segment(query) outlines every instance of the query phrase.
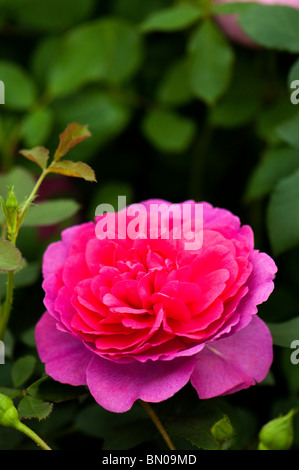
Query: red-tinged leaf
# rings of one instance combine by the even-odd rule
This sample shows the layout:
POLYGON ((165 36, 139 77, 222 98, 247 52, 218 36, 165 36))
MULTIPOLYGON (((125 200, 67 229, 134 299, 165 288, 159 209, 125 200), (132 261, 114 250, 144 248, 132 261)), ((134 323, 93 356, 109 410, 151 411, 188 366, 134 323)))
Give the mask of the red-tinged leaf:
POLYGON ((53 163, 50 168, 50 171, 56 173, 67 176, 76 177, 82 178, 88 181, 96 182, 96 177, 93 169, 88 165, 82 162, 76 162, 64 160, 57 163, 53 163))
POLYGON ((86 125, 81 125, 75 122, 68 125, 66 129, 60 134, 60 142, 58 147, 54 155, 54 161, 58 161, 73 147, 82 141, 91 136, 91 134, 86 125))
POLYGON ((38 164, 42 169, 46 168, 49 157, 49 150, 44 147, 40 146, 38 146, 29 150, 25 149, 21 150, 20 151, 19 153, 23 155, 26 158, 38 164))

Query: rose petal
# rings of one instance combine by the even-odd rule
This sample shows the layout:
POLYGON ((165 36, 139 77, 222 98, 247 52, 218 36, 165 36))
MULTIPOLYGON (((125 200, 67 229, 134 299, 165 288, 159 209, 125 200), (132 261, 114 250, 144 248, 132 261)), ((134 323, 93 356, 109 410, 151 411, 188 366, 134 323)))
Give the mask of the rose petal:
POLYGON ((160 402, 167 399, 172 396, 187 384, 194 367, 195 357, 183 358, 179 358, 169 362, 160 361, 156 362, 148 361, 145 363, 134 362, 129 364, 120 364, 107 360, 95 356, 91 361, 87 370, 87 384, 96 401, 107 410, 115 412, 124 412, 130 409, 135 401, 139 399, 149 402, 160 402))
POLYGON ((224 339, 221 339, 207 344, 205 348, 198 354, 194 370, 191 376, 191 383, 197 391, 199 398, 204 399, 232 393, 239 390, 247 388, 264 379, 268 372, 273 359, 272 340, 269 330, 263 321, 258 317, 253 317, 249 325, 245 328, 224 339))
POLYGON ((49 245, 46 250, 43 257, 43 262, 42 271, 44 279, 47 279, 51 275, 56 273, 59 268, 66 260, 68 251, 65 245, 62 241, 58 241, 60 242, 55 242, 49 245))
POLYGON ((67 229, 62 232, 62 241, 55 242, 49 245, 46 250, 43 257, 43 263, 42 270, 44 279, 46 279, 49 275, 54 274, 65 261, 67 257, 71 244, 73 238, 79 227, 80 226, 74 226, 67 229))
POLYGON ((86 369, 93 354, 83 345, 81 341, 76 339, 69 334, 57 330, 56 325, 56 321, 46 312, 36 325, 35 334, 37 350, 42 362, 46 363, 45 369, 47 374, 55 380, 72 385, 86 385, 86 369))
POLYGON ((253 315, 258 311, 257 306, 266 301, 274 289, 274 284, 273 280, 277 271, 277 268, 272 258, 265 254, 255 250, 252 254, 250 260, 253 265, 253 269, 246 283, 248 289, 248 293, 241 301, 238 307, 238 312, 240 315, 240 321, 236 329, 241 329, 249 323, 253 315))

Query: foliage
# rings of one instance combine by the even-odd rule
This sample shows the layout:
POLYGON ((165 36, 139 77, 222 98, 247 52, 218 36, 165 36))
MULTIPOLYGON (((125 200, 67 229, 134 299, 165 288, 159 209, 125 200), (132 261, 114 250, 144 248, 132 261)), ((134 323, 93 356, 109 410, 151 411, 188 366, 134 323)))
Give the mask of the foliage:
MULTIPOLYGON (((286 7, 263 5, 213 5, 207 0, 118 0, 94 1, 0 0, 0 79, 5 83, 5 104, 0 106, 0 142, 1 170, 0 181, 2 238, 0 242, 0 295, 3 303, 10 284, 8 280, 14 273, 15 287, 13 307, 5 338, 5 365, 0 365, 0 393, 12 399, 21 418, 54 449, 88 449, 95 445, 104 449, 164 449, 166 445, 139 403, 126 413, 115 415, 97 406, 84 389, 56 383, 46 375, 36 353, 33 330, 43 311, 40 270, 43 252, 49 243, 58 239, 63 228, 93 218, 97 205, 103 202, 115 204, 119 195, 125 195, 128 203, 155 197, 177 202, 189 199, 204 200, 239 215, 242 223, 252 225, 256 247, 274 257, 278 270, 275 290, 268 302, 260 307, 259 314, 268 324, 274 339, 274 362, 270 373, 264 383, 225 398, 200 402, 193 389, 187 386, 169 401, 153 406, 178 449, 257 449, 259 432, 267 422, 297 407, 299 398, 299 366, 291 361, 291 343, 299 338, 298 288, 299 236, 299 105, 291 101, 292 83, 299 78, 299 12, 286 7), (229 41, 214 18, 219 13, 238 12, 241 27, 259 45, 255 48, 247 48, 229 41), (30 198, 41 173, 48 176, 37 189, 38 197, 30 198)), ((14 429, 0 427, 0 449, 37 449, 36 444, 14 429)), ((294 413, 292 449, 299 449, 299 415, 294 413)))

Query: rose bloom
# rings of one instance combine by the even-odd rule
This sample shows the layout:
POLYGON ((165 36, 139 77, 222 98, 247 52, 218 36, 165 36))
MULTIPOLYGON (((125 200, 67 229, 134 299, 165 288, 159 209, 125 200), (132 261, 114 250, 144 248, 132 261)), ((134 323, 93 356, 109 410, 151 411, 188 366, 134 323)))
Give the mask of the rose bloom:
MULTIPOLYGON (((203 224, 199 230, 202 236, 202 246, 195 249, 186 249, 184 238, 188 238, 187 228, 180 239, 175 233, 175 227, 186 225, 186 221, 170 213, 171 203, 159 200, 150 200, 143 203, 145 210, 139 219, 142 230, 136 231, 135 237, 122 234, 118 237, 120 225, 132 223, 133 217, 129 216, 130 206, 117 213, 105 214, 91 222, 69 228, 62 232, 62 240, 49 245, 44 255, 43 269, 46 312, 36 325, 36 341, 38 353, 45 366, 46 373, 57 381, 73 385, 85 385, 98 403, 109 411, 124 412, 130 409, 137 399, 149 402, 160 402, 172 396, 190 381, 201 400, 233 393, 262 381, 269 371, 273 358, 272 338, 266 325, 257 315, 257 305, 267 300, 274 287, 273 281, 277 269, 273 260, 266 254, 254 249, 253 232, 249 226, 241 226, 239 218, 227 210, 214 207, 208 203, 199 204, 203 209, 203 224), (169 237, 154 233, 148 222, 154 202, 161 207, 159 227, 165 227, 170 220, 169 237), (107 228, 106 238, 100 239, 96 228, 105 216, 107 228)), ((186 203, 191 207, 190 218, 194 226, 197 203, 191 201, 176 205, 182 209, 186 203)))
MULTIPOLYGON (((238 15, 233 14, 229 15, 217 15, 216 20, 219 25, 228 37, 234 41, 248 47, 255 47, 256 43, 243 32, 237 21, 238 15)), ((247 1, 268 5, 275 5, 293 7, 299 10, 299 0, 237 0, 243 2, 249 2, 247 1)), ((222 4, 227 3, 233 3, 235 0, 212 0, 216 3, 222 4)))

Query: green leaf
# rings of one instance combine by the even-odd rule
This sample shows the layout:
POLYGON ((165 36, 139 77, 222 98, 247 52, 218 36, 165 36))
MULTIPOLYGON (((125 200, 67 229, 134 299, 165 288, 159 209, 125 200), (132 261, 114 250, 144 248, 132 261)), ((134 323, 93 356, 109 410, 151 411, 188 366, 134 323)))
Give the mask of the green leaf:
POLYGON ((155 110, 148 112, 142 124, 142 128, 145 135, 155 147, 164 152, 179 153, 185 151, 191 143, 192 140, 195 134, 196 128, 193 121, 181 115, 171 111, 155 110))
POLYGON ((22 391, 20 390, 12 389, 14 388, 4 387, 0 386, 0 394, 4 394, 9 397, 13 399, 16 398, 21 395, 22 391))
POLYGON ((30 68, 36 80, 43 88, 48 82, 48 77, 54 63, 59 52, 62 39, 58 36, 47 35, 43 38, 42 38, 37 42, 36 47, 33 51, 31 58, 30 68))
POLYGON ((188 61, 184 59, 179 60, 172 64, 163 76, 161 81, 158 87, 157 94, 157 99, 161 102, 170 105, 179 105, 184 104, 192 100, 193 95, 190 84, 190 69, 188 61), (181 85, 184 83, 184 86, 181 85))
POLYGON ((46 376, 38 380, 32 384, 26 389, 26 393, 32 397, 40 399, 46 401, 58 403, 73 399, 86 394, 86 388, 83 386, 73 386, 66 384, 59 383, 53 380, 50 377, 46 376))
POLYGON ((256 5, 256 2, 251 2, 248 1, 244 2, 239 2, 219 3, 219 4, 215 2, 211 5, 211 9, 214 15, 225 14, 243 13, 252 7, 256 5))
POLYGON ((80 206, 76 201, 69 199, 59 199, 55 200, 42 202, 37 205, 34 205, 30 207, 25 219, 24 218, 23 226, 46 226, 56 224, 70 218, 71 217, 76 214, 80 207, 80 206))
POLYGON ((291 106, 289 96, 277 100, 272 104, 264 109, 261 109, 260 112, 256 118, 256 129, 257 135, 268 143, 273 146, 281 143, 281 138, 278 136, 277 129, 278 126, 291 119, 295 116, 296 112, 296 106, 291 106))
POLYGON ((64 30, 72 25, 84 20, 88 18, 94 9, 95 4, 94 0, 86 0, 83 2, 80 0, 65 0, 62 2, 59 0, 51 0, 50 2, 47 0, 26 0, 26 7, 23 0, 8 0, 8 6, 9 10, 15 21, 21 24, 22 28, 27 27, 31 31, 55 31, 64 30))
POLYGON ((202 17, 202 12, 200 9, 188 4, 182 4, 175 6, 171 7, 156 11, 155 11, 148 16, 141 25, 141 31, 145 33, 156 31, 168 32, 181 30, 187 28, 192 25, 202 17))
POLYGON ((167 428, 171 437, 176 438, 183 438, 187 440, 191 443, 198 448, 206 450, 214 450, 218 449, 218 444, 212 435, 210 430, 217 419, 221 419, 222 416, 220 415, 216 418, 212 416, 210 417, 205 416, 190 418, 192 417, 178 418, 177 417, 176 421, 168 425, 167 428))
POLYGON ((67 176, 76 177, 82 178, 88 181, 96 182, 96 177, 94 172, 92 168, 88 165, 82 162, 76 162, 64 160, 57 163, 51 164, 50 170, 52 173, 56 173, 67 176))
POLYGON ((299 30, 298 26, 299 20, 299 12, 297 9, 285 6, 271 5, 256 5, 245 11, 239 19, 239 23, 244 31, 255 41, 265 47, 278 50, 287 51, 293 53, 299 52, 299 30))
POLYGON ((40 263, 36 262, 30 262, 32 263, 26 265, 23 269, 16 271, 14 283, 16 289, 22 287, 26 287, 35 283, 38 279, 41 273, 41 268, 40 263))
POLYGON ((25 396, 20 402, 18 406, 18 410, 20 419, 27 419, 36 418, 40 420, 47 418, 50 414, 53 408, 53 404, 34 397, 29 396, 25 396))
POLYGON ((216 421, 213 425, 211 429, 211 433, 214 439, 218 442, 221 447, 222 450, 227 448, 231 445, 233 441, 232 441, 234 434, 234 430, 232 425, 228 417, 229 416, 224 415, 221 419, 216 421))
POLYGON ((49 150, 44 147, 40 146, 33 148, 29 150, 25 149, 21 150, 20 151, 19 153, 29 160, 33 161, 34 162, 39 165, 43 170, 47 167, 47 163, 49 158, 49 150))
POLYGON ((141 37, 136 27, 125 21, 114 18, 103 18, 92 22, 80 25, 72 30, 63 38, 56 58, 48 75, 48 83, 49 93, 55 97, 71 93, 86 84, 102 81, 115 84, 124 82, 134 75, 141 62, 141 37))
POLYGON ((35 326, 33 327, 27 328, 20 336, 20 340, 27 346, 29 347, 36 348, 35 333, 35 326))
POLYGON ((33 373, 35 368, 36 362, 36 358, 31 355, 28 355, 21 357, 18 359, 13 363, 12 372, 12 379, 14 387, 17 388, 24 384, 31 376, 33 373))
POLYGON ((284 148, 270 149, 264 154, 261 160, 255 168, 249 179, 245 194, 245 200, 250 201, 261 198, 270 193, 270 192, 282 177, 288 176, 295 170, 299 168, 299 151, 286 147, 284 148))
MULTIPOLYGON (((41 267, 39 262, 33 262, 29 264, 25 264, 25 267, 22 266, 25 261, 23 257, 21 266, 15 271, 14 282, 14 288, 16 289, 29 286, 35 283, 38 279, 41 274, 41 267)), ((0 284, 0 297, 5 298, 6 287, 4 284, 0 284)), ((5 274, 5 272, 1 273, 0 270, 0 274, 5 274)))
POLYGON ((36 91, 34 83, 28 73, 17 64, 9 61, 1 60, 0 63, 0 80, 4 81, 5 89, 5 107, 12 110, 18 111, 22 111, 26 110, 32 106, 36 99, 36 91))
POLYGON ((288 85, 290 86, 293 81, 298 80, 299 80, 299 59, 297 59, 293 64, 290 69, 288 75, 288 85))
POLYGON ((91 405, 82 410, 78 415, 76 421, 76 427, 81 433, 100 439, 104 439, 103 449, 116 450, 120 450, 131 449, 144 442, 151 440, 155 429, 145 413, 141 407, 137 405, 127 412, 119 414, 112 413, 96 405, 91 405))
POLYGON ((281 179, 278 184, 277 184, 269 202, 267 214, 267 224, 268 234, 275 256, 293 248, 299 244, 299 206, 298 202, 299 198, 299 169, 289 176, 281 179))
POLYGON ((276 132, 279 137, 285 142, 299 150, 299 114, 298 112, 295 116, 288 120, 282 123, 276 127, 276 132))
POLYGON ((195 95, 209 105, 214 104, 226 91, 230 83, 234 58, 233 49, 218 28, 209 20, 205 20, 195 31, 192 35, 188 46, 191 60, 191 72, 190 70, 191 87, 195 95))
POLYGON ((211 110, 211 120, 214 125, 226 129, 247 125, 261 112, 262 96, 262 89, 265 83, 258 74, 252 74, 252 64, 248 61, 246 57, 239 55, 236 60, 230 85, 224 95, 216 103, 211 110))
POLYGON ((91 135, 87 125, 82 125, 75 122, 69 124, 65 130, 60 134, 59 139, 59 145, 54 155, 54 161, 58 161, 65 155, 70 151, 70 149, 77 145, 84 140, 90 137, 91 135))
POLYGON ((53 122, 53 118, 54 118, 52 110, 48 108, 39 108, 26 115, 22 123, 22 135, 25 145, 29 147, 34 147, 39 146, 44 143, 47 139, 49 137, 53 122))
POLYGON ((0 239, 0 271, 14 271, 20 267, 22 261, 22 257, 21 253, 16 246, 7 240, 0 239))
POLYGON ((278 323, 273 323, 267 322, 267 325, 270 330, 273 341, 274 344, 283 347, 291 348, 289 347, 294 339, 299 339, 299 317, 295 317, 287 321, 278 323))

